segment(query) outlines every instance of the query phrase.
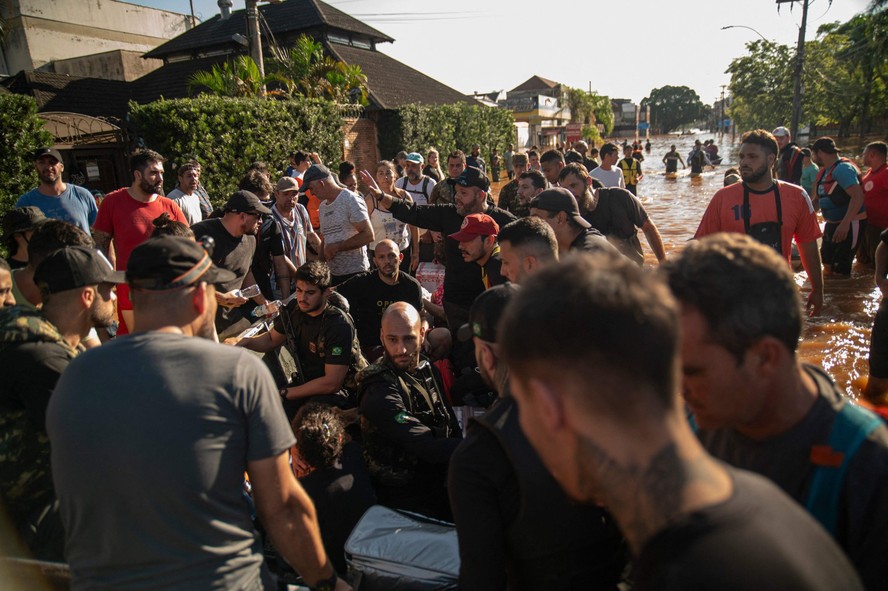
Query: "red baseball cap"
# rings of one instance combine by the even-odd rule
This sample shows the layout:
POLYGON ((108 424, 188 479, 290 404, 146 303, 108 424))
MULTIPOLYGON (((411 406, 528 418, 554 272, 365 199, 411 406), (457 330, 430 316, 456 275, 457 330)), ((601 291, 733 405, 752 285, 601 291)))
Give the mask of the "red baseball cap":
POLYGON ((493 236, 497 235, 499 231, 499 227, 495 220, 488 215, 484 214, 470 214, 464 218, 460 231, 449 235, 449 237, 459 242, 467 242, 479 236, 493 236))

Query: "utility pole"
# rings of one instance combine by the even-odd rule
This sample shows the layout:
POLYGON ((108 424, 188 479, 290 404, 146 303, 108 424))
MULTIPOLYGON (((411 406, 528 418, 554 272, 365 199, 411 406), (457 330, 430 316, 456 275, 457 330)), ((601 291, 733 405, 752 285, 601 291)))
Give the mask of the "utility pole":
POLYGON ((245 0, 246 6, 247 29, 249 41, 250 56, 257 63, 261 77, 264 77, 264 69, 260 31, 259 23, 258 0, 245 0))
POLYGON ((802 3, 802 19, 798 37, 796 61, 794 72, 794 86, 791 123, 790 132, 793 140, 797 139, 799 128, 802 103, 802 76, 804 61, 804 48, 809 0, 776 0, 779 9, 779 5, 785 3, 792 3, 798 1, 802 3))
POLYGON ((721 85, 720 110, 720 115, 718 123, 718 127, 719 137, 723 137, 724 133, 725 107, 725 91, 726 85, 721 85))

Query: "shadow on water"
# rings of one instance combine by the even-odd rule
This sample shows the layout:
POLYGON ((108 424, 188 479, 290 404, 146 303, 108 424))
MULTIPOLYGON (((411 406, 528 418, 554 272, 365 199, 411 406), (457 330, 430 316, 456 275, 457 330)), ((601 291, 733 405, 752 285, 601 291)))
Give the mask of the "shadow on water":
MULTIPOLYGON (((676 255, 693 236, 705 209, 715 192, 723 186, 724 170, 736 164, 739 144, 731 145, 730 135, 720 139, 711 133, 686 136, 661 136, 652 138, 652 153, 645 155, 643 166, 644 177, 638 187, 639 196, 662 236, 668 256, 676 255), (691 179, 688 169, 680 169, 676 179, 666 179, 662 159, 674 143, 685 161, 696 140, 715 139, 723 158, 722 165, 706 169, 700 178, 691 179)), ((872 320, 880 302, 880 294, 873 282, 871 269, 855 265, 851 278, 844 279, 825 277, 825 302, 822 314, 816 318, 806 320, 799 349, 800 358, 804 361, 822 366, 836 380, 841 390, 854 400, 860 396, 868 373, 868 352, 872 320)), ((799 265, 795 278, 805 300, 809 292, 806 275, 799 265)), ((656 260, 642 236, 646 251, 646 265, 656 265, 656 260)))

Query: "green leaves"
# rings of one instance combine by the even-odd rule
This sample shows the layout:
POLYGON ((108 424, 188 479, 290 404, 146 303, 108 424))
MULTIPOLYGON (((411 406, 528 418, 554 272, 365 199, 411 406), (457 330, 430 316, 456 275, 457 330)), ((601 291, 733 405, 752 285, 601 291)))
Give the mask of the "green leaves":
POLYGON ((284 173, 289 152, 295 149, 310 149, 319 153, 325 162, 337 162, 341 157, 343 119, 337 106, 329 101, 302 99, 270 100, 256 97, 226 98, 208 95, 202 95, 193 99, 161 100, 143 105, 130 102, 130 118, 146 144, 168 158, 165 186, 168 191, 174 187, 177 179, 175 171, 181 163, 193 156, 200 161, 203 170, 201 179, 215 205, 221 204, 236 189, 241 177, 254 161, 261 160, 269 165, 273 182, 284 173))
POLYGON ((651 111, 651 123, 653 127, 664 133, 677 129, 681 126, 691 124, 706 116, 706 108, 695 91, 686 86, 667 86, 653 89, 648 97, 642 100, 641 105, 642 109, 650 105, 651 111))
POLYGON ((53 145, 53 137, 44 127, 44 122, 37 114, 37 105, 33 98, 25 95, 3 94, 0 97, 0 160, 3 164, 0 168, 0 216, 12 208, 19 196, 37 186, 38 179, 30 155, 37 147, 53 145))
POLYGON ((282 85, 281 93, 291 97, 324 98, 338 103, 367 105, 368 87, 366 78, 359 65, 351 65, 324 55, 323 46, 306 35, 300 35, 292 47, 287 51, 280 51, 269 63, 269 80, 276 81, 282 85))
POLYGON ((403 106, 398 111, 384 111, 377 126, 380 152, 383 158, 391 158, 400 150, 425 152, 429 147, 434 147, 440 152, 442 160, 446 161, 446 154, 458 148, 466 152, 473 143, 482 145, 482 154, 486 160, 489 151, 496 147, 502 152, 509 143, 516 143, 512 114, 508 110, 464 103, 445 105, 412 104, 403 106))

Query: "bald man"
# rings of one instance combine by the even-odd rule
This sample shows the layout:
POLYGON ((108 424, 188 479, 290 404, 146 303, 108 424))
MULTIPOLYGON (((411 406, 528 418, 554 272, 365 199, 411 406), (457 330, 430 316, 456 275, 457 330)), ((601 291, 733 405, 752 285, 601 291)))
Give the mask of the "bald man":
POLYGON ((435 518, 452 520, 446 487, 447 466, 451 455, 461 440, 461 431, 453 412, 443 393, 440 376, 431 364, 419 356, 425 331, 418 310, 406 302, 397 302, 388 307, 382 317, 380 337, 384 348, 384 355, 378 362, 362 370, 358 375, 361 424, 368 466, 375 485, 380 504, 393 508, 412 511, 435 518))

